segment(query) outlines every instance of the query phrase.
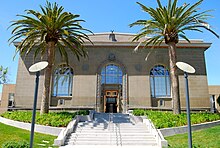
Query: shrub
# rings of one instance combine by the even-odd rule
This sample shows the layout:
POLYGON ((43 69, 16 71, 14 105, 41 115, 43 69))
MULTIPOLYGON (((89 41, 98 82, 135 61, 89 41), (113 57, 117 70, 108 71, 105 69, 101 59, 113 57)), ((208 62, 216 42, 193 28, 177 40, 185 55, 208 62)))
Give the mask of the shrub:
MULTIPOLYGON (((89 111, 87 110, 79 110, 81 111, 73 112, 74 113, 68 112, 51 112, 47 114, 40 115, 38 111, 36 114, 36 124, 51 126, 58 127, 63 127, 67 126, 70 121, 77 115, 88 115, 89 113, 89 111)), ((2 114, 1 116, 6 118, 18 121, 24 122, 31 123, 32 117, 32 112, 30 111, 14 111, 12 112, 7 112, 2 114)))
MULTIPOLYGON (((139 116, 145 115, 154 123, 155 127, 159 129, 161 128, 174 127, 187 125, 187 117, 186 113, 181 113, 183 114, 176 115, 171 112, 163 111, 157 111, 145 110, 141 110, 137 109, 139 110, 134 110, 133 113, 134 115, 139 116)), ((202 123, 207 122, 218 120, 220 120, 220 114, 207 113, 207 112, 205 113, 191 113, 191 123, 194 124, 202 123)))
POLYGON ((80 110, 75 113, 78 115, 88 115, 89 113, 89 111, 87 110, 80 110))
POLYGON ((133 110, 133 114, 137 116, 143 116, 147 114, 145 114, 146 112, 142 109, 136 109, 138 110, 133 110))
POLYGON ((4 143, 3 142, 2 148, 30 148, 29 143, 25 141, 15 142, 17 141, 8 141, 4 143))

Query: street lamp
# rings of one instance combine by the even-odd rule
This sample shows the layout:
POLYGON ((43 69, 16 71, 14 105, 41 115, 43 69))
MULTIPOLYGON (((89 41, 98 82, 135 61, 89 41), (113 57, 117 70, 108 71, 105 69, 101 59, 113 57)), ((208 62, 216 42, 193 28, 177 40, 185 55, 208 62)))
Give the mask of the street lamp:
POLYGON ((192 148, 192 140, 191 127, 190 112, 190 105, 189 96, 188 81, 188 73, 195 73, 195 69, 190 65, 186 63, 182 62, 177 62, 176 65, 177 67, 183 71, 184 71, 185 83, 186 102, 187 114, 188 130, 188 142, 189 148, 192 148))
POLYGON ((40 71, 47 67, 48 66, 48 62, 44 61, 40 62, 39 62, 32 65, 29 69, 30 72, 35 73, 36 73, 35 87, 34 100, 33 106, 32 117, 31 128, 30 143, 30 148, 34 147, 33 146, 34 130, 35 124, 36 108, 37 103, 38 87, 39 81, 40 71))

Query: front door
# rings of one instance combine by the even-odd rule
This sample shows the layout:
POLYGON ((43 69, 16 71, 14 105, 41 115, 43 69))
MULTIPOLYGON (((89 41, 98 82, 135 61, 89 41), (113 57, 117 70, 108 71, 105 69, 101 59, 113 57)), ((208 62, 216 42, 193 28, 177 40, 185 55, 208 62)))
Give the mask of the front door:
POLYGON ((106 91, 105 93, 104 102, 104 109, 106 110, 103 110, 107 113, 117 113, 118 111, 118 91, 108 90, 110 91, 106 91))
POLYGON ((117 98, 115 97, 110 97, 106 98, 106 111, 104 112, 109 113, 117 113, 117 98))

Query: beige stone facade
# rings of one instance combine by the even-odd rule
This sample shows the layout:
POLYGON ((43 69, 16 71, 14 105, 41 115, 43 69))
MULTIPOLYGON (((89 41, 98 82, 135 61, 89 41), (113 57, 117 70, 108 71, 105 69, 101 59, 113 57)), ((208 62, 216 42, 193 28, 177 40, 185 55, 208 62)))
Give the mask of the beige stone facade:
POLYGON ((8 108, 16 107, 15 106, 14 96, 15 92, 15 86, 17 85, 13 84, 4 84, 2 90, 2 95, 0 107, 0 113, 2 113, 8 110, 8 108))
POLYGON ((217 100, 220 95, 220 86, 218 85, 212 85, 208 87, 211 101, 213 104, 212 104, 214 108, 218 110, 219 113, 220 111, 220 106, 217 102, 217 100), (215 100, 212 100, 213 99, 215 100))
MULTIPOLYGON (((114 33, 117 41, 112 41, 109 37, 109 33, 99 33, 101 34, 90 35, 93 44, 86 42, 85 47, 88 52, 88 58, 79 60, 73 55, 69 54, 69 66, 73 69, 72 88, 71 95, 67 96, 53 96, 51 91, 50 107, 73 108, 93 108, 99 111, 103 112, 106 110, 107 102, 112 100, 106 94, 107 91, 118 91, 115 107, 117 108, 117 111, 124 112, 129 109, 138 108, 163 108, 172 109, 172 96, 160 97, 152 97, 151 86, 151 69, 157 65, 161 65, 169 69, 169 65, 168 50, 166 45, 162 44, 158 47, 149 47, 145 48, 141 45, 138 52, 134 53, 134 49, 138 44, 138 42, 132 42, 133 34, 114 33), (114 65, 120 68, 122 72, 122 75, 120 79, 120 84, 110 85, 102 83, 102 70, 107 65, 114 65), (150 53, 147 59, 145 59, 148 53, 150 53)), ((180 41, 177 46, 177 60, 189 63, 196 69, 196 73, 189 76, 190 99, 192 108, 203 109, 209 109, 210 107, 205 61, 204 53, 206 49, 210 47, 210 43, 205 43, 200 40, 192 40, 191 43, 180 41)), ((19 59, 15 96, 16 108, 32 108, 34 92, 35 75, 28 72, 28 68, 35 62, 32 55, 27 56, 29 57, 19 59)), ((181 105, 184 110, 185 107, 185 86, 183 76, 183 72, 179 71, 181 105)), ((40 79, 38 98, 38 109, 40 106, 43 87, 44 76, 42 71, 40 79)), ((61 58, 57 54, 54 69, 61 63, 61 58)), ((51 75, 52 79, 55 77, 51 75)))

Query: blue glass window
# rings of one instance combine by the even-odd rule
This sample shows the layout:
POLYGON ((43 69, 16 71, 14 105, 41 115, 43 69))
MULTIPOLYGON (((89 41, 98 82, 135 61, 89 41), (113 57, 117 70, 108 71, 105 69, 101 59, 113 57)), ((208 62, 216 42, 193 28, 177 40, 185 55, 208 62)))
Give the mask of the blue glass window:
POLYGON ((53 86, 53 91, 52 96, 72 96, 72 92, 73 76, 73 69, 65 65, 62 65, 60 66, 56 69, 54 73, 53 86))
POLYGON ((102 77, 101 81, 101 84, 122 84, 122 81, 123 73, 120 67, 116 65, 112 64, 108 64, 110 65, 106 65, 103 69, 102 67, 101 75, 102 77))
POLYGON ((150 82, 151 92, 151 96, 154 98, 167 97, 171 97, 171 92, 170 77, 169 72, 165 67, 161 65, 156 65, 158 66, 153 67, 150 72, 150 82))

